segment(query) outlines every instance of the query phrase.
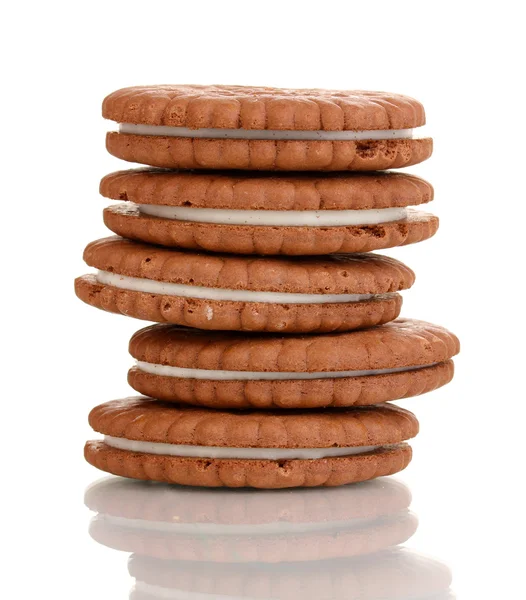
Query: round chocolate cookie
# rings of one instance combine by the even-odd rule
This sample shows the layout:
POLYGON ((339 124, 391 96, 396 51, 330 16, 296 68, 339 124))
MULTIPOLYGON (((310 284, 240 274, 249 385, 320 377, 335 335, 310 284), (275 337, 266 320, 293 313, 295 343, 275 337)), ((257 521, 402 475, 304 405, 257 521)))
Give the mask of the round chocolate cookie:
POLYGON ((133 553, 128 563, 130 575, 135 578, 135 584, 129 600, 164 600, 168 598, 178 599, 213 600, 322 600, 455 600, 450 588, 452 577, 451 571, 445 564, 405 548, 394 547, 375 554, 358 557, 333 558, 325 560, 297 561, 291 551, 287 559, 276 564, 260 563, 233 564, 215 563, 202 558, 194 561, 165 560, 133 553))
POLYGON ((114 237, 91 242, 84 251, 84 259, 88 265, 97 269, 99 273, 78 278, 74 284, 78 298, 95 307, 145 320, 182 325, 201 329, 264 332, 315 332, 344 331, 373 326, 391 321, 399 315, 402 299, 398 291, 411 287, 414 281, 414 273, 402 263, 391 258, 371 254, 355 255, 333 255, 325 257, 258 257, 210 254, 171 250, 114 237))
POLYGON ((408 208, 433 200, 433 188, 426 181, 407 174, 391 172, 387 173, 269 174, 264 175, 252 172, 180 171, 172 172, 155 169, 138 169, 113 173, 101 180, 100 191, 103 196, 115 200, 127 200, 127 204, 117 204, 104 209, 104 223, 115 233, 127 238, 159 245, 237 254, 316 255, 335 253, 365 252, 419 242, 434 235, 438 227, 438 217, 408 208))
POLYGON ((417 320, 400 319, 382 326, 361 331, 320 335, 304 335, 286 336, 255 334, 249 337, 233 333, 207 332, 163 325, 151 326, 137 332, 130 341, 130 353, 138 362, 128 373, 129 384, 140 393, 163 400, 215 408, 270 408, 293 409, 321 407, 341 407, 367 405, 414 396, 433 390, 449 382, 453 378, 454 367, 451 358, 459 352, 459 342, 455 335, 441 327, 417 320))
POLYGON ((382 92, 285 89, 262 87, 183 85, 156 85, 125 88, 112 93, 103 102, 102 113, 104 117, 119 123, 119 131, 107 133, 106 146, 111 154, 127 161, 165 168, 200 169, 233 169, 302 171, 368 171, 411 166, 429 158, 432 152, 432 139, 413 137, 413 129, 425 125, 424 108, 419 102, 406 96, 382 92))
POLYGON ((216 563, 251 562, 273 563, 290 560, 305 561, 364 555, 404 542, 416 532, 417 518, 408 510, 412 495, 404 484, 387 478, 336 488, 298 490, 293 494, 286 490, 234 490, 222 488, 207 491, 157 483, 111 478, 96 483, 87 490, 85 500, 88 507, 98 513, 91 523, 90 534, 98 542, 115 549, 134 552, 163 559, 169 558, 183 561, 206 560, 216 563))
POLYGON ((140 397, 112 401, 94 408, 89 415, 89 423, 95 431, 104 434, 104 440, 86 442, 85 457, 90 464, 104 471, 130 478, 205 487, 234 487, 277 488, 336 486, 393 474, 405 468, 411 460, 411 448, 404 442, 418 434, 418 422, 412 413, 394 406, 380 405, 371 408, 298 411, 273 411, 229 412, 178 405, 140 397))

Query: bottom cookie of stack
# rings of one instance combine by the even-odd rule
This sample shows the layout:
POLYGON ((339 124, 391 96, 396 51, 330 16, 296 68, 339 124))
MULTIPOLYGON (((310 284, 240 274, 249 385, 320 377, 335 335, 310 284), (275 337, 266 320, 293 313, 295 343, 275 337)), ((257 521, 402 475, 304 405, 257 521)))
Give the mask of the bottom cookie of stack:
POLYGON ((104 471, 129 478, 208 487, 235 487, 278 488, 334 486, 372 479, 401 471, 410 463, 412 452, 406 441, 418 434, 418 423, 414 415, 407 410, 384 404, 365 408, 298 411, 223 411, 185 406, 139 397, 108 402, 93 409, 88 419, 94 430, 104 435, 104 440, 86 442, 85 455, 87 462, 104 471))

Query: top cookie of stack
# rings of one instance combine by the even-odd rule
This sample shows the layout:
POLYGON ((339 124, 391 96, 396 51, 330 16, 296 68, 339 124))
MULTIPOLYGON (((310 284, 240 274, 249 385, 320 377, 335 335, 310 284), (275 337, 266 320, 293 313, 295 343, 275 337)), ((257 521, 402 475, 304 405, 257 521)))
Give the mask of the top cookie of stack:
POLYGON ((107 137, 107 147, 110 153, 125 160, 165 168, 200 169, 235 169, 300 171, 366 171, 405 167, 421 162, 431 155, 433 141, 429 138, 417 139, 412 137, 412 129, 425 125, 424 108, 419 102, 406 96, 381 92, 312 90, 230 86, 161 85, 125 88, 110 94, 103 102, 103 117, 119 123, 119 132, 110 132, 107 137))

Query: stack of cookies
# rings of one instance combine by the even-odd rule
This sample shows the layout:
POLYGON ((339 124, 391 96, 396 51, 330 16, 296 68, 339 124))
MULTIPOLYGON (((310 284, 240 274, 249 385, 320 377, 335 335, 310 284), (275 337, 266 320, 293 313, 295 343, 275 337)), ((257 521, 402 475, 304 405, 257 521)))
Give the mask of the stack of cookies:
POLYGON ((104 99, 103 116, 119 123, 119 131, 107 135, 107 148, 112 155, 150 167, 108 174, 100 184, 103 197, 126 201, 104 210, 104 222, 117 235, 90 243, 83 258, 97 273, 76 279, 76 295, 93 307, 158 323, 136 332, 129 345, 135 362, 127 381, 142 396, 101 404, 90 413, 90 423, 105 439, 86 444, 85 457, 96 467, 121 476, 190 485, 271 488, 339 485, 391 474, 404 469, 412 458, 408 440, 419 432, 415 415, 386 402, 425 393, 448 383, 453 375, 452 357, 459 351, 458 339, 444 328, 421 321, 399 318, 402 300, 399 292, 412 286, 415 274, 401 262, 372 252, 431 238, 438 228, 437 217, 408 207, 425 204, 434 198, 431 185, 415 176, 383 170, 415 165, 432 155, 432 139, 415 137, 412 130, 425 124, 423 105, 405 96, 384 93, 210 86, 156 86, 121 89, 104 99))

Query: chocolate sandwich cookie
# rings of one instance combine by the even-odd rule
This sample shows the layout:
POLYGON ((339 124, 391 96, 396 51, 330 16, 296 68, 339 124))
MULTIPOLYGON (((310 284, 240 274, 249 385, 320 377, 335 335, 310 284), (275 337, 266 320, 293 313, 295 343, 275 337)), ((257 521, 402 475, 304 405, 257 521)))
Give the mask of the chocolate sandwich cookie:
POLYGON ((378 255, 337 255, 325 257, 260 257, 221 255, 172 250, 139 243, 115 237, 94 241, 85 248, 84 259, 88 265, 97 269, 97 274, 80 277, 75 282, 76 293, 80 299, 95 307, 145 320, 183 325, 195 328, 263 332, 312 332, 343 331, 377 325, 396 319, 400 311, 403 298, 396 292, 410 287, 414 281, 414 273, 399 261, 378 255))
POLYGON ((160 167, 190 169, 194 168, 272 170, 367 171, 411 166, 429 158, 432 152, 432 139, 414 137, 413 130, 426 124, 422 103, 406 96, 382 92, 287 89, 260 87, 184 85, 135 86, 119 90, 104 98, 102 116, 119 124, 119 131, 107 133, 106 147, 112 155, 128 161, 160 167))
POLYGON ((344 252, 365 252, 419 242, 433 236, 439 226, 437 216, 407 208, 423 204, 433 200, 433 188, 426 181, 407 174, 391 172, 387 173, 271 174, 263 175, 252 172, 173 172, 151 169, 139 169, 113 173, 102 179, 100 193, 109 199, 129 201, 105 208, 104 220, 109 229, 123 237, 159 245, 237 254, 316 255, 344 252))
POLYGON ((97 542, 115 549, 134 552, 163 559, 169 558, 184 561, 200 560, 223 564, 256 562, 273 563, 292 560, 305 561, 365 555, 406 541, 416 531, 417 519, 409 510, 411 494, 405 485, 387 478, 339 488, 297 490, 292 494, 287 490, 240 490, 222 489, 205 491, 191 488, 113 478, 96 483, 87 490, 85 500, 88 507, 97 513, 90 525, 90 534, 97 542))
POLYGON ((130 478, 205 487, 231 487, 278 488, 336 486, 393 474, 405 468, 411 460, 411 448, 405 441, 418 434, 418 422, 412 413, 397 407, 384 405, 355 409, 336 409, 332 411, 231 412, 183 406, 140 397, 112 401, 93 408, 88 420, 94 430, 104 435, 104 440, 86 442, 85 458, 92 465, 106 472, 130 478))
POLYGON ((455 600, 450 588, 452 577, 450 569, 442 563, 405 548, 396 547, 373 555, 356 558, 343 558, 305 562, 293 562, 294 556, 289 554, 289 561, 272 564, 251 563, 245 564, 220 564, 198 560, 193 562, 172 560, 165 560, 137 554, 132 555, 128 563, 129 573, 136 581, 129 600, 163 600, 167 598, 230 600, 351 600, 455 600))
POLYGON ((237 333, 204 332, 172 326, 151 326, 137 332, 131 339, 129 349, 137 362, 128 375, 129 384, 140 393, 163 400, 217 408, 288 408, 341 407, 367 405, 414 396, 433 390, 449 382, 455 373, 452 358, 459 350, 459 342, 456 336, 444 328, 421 321, 406 319, 400 319, 379 327, 360 331, 322 335, 253 335, 249 337, 237 333))

